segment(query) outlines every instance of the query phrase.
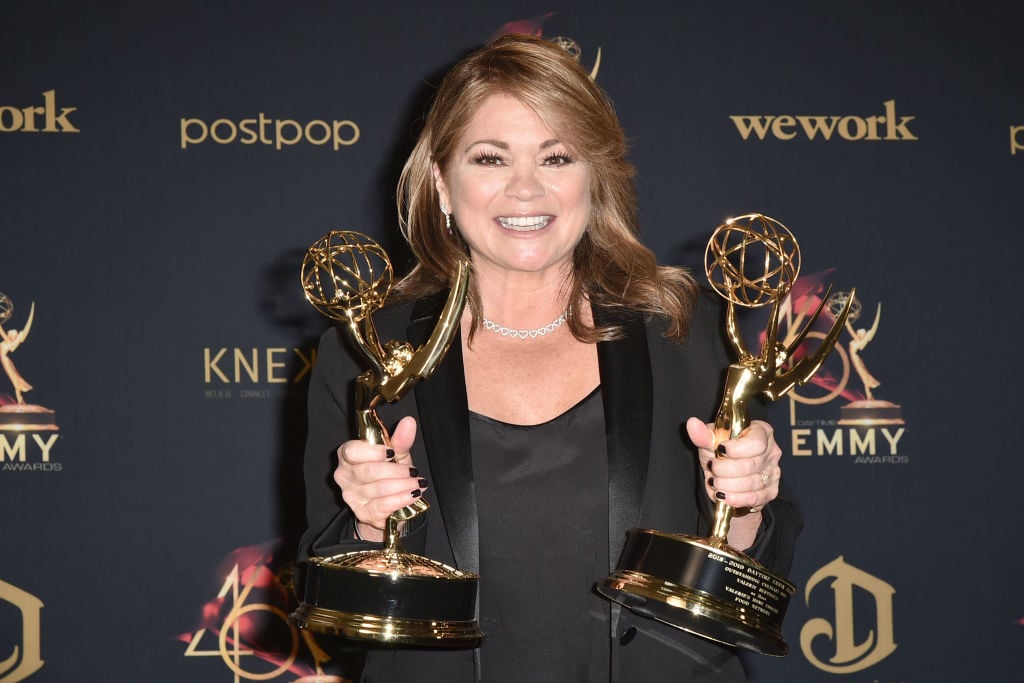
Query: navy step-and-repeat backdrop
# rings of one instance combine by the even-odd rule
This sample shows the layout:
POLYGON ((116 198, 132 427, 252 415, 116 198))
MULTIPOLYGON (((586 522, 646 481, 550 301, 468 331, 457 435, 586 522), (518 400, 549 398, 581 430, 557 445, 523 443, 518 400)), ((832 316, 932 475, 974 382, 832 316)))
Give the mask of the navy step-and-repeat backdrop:
POLYGON ((787 658, 746 657, 755 682, 905 683, 1021 680, 1024 637, 1023 463, 1018 439, 1021 213, 1024 190, 1024 76, 1018 4, 989 2, 684 3, 308 1, 96 3, 10 0, 0 9, 0 681, 291 681, 318 671, 347 671, 338 653, 290 629, 292 559, 303 518, 304 396, 319 334, 329 323, 303 301, 297 277, 304 248, 330 229, 357 229, 375 237, 404 265, 393 205, 394 184, 432 89, 448 65, 505 27, 571 40, 616 104, 633 146, 645 239, 663 262, 700 267, 708 234, 728 217, 758 210, 789 225, 803 249, 803 272, 783 315, 784 333, 794 333, 830 282, 841 295, 856 286, 859 310, 818 379, 773 406, 787 477, 802 495, 808 521, 791 578, 799 586, 786 620, 787 658))

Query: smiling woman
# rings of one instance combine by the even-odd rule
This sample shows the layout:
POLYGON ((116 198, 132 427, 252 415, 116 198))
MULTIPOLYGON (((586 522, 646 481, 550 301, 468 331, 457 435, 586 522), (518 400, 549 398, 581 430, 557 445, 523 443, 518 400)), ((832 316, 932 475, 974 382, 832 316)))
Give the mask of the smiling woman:
POLYGON ((572 255, 587 225, 589 208, 589 165, 574 161, 575 154, 549 130, 536 113, 513 96, 498 94, 488 97, 473 116, 457 144, 456 151, 443 170, 435 161, 433 171, 441 204, 451 207, 459 234, 466 243, 474 268, 480 301, 487 301, 488 308, 480 313, 503 321, 513 319, 519 327, 531 328, 555 318, 567 309, 567 292, 551 297, 572 274, 572 255), (524 291, 533 293, 532 301, 523 296, 524 291))
MULTIPOLYGON (((447 287, 459 261, 467 254, 465 229, 455 240, 435 228, 443 207, 451 206, 439 195, 444 182, 453 183, 465 164, 495 166, 508 175, 512 142, 524 142, 517 126, 528 125, 535 149, 516 151, 519 165, 528 160, 554 172, 552 176, 539 170, 530 179, 519 175, 505 191, 517 194, 536 192, 542 178, 571 177, 586 170, 584 230, 573 249, 571 278, 564 282, 567 302, 601 302, 665 316, 670 322, 669 335, 682 340, 697 287, 688 274, 677 268, 658 267, 652 253, 639 241, 633 167, 626 158, 627 144, 610 100, 570 54, 548 40, 504 37, 461 61, 444 77, 420 137, 399 179, 398 200, 402 226, 417 259, 417 267, 395 288, 398 296, 421 297, 447 287), (491 139, 500 132, 509 139, 491 139)), ((594 326, 579 307, 567 306, 567 328, 583 342, 615 338, 619 329, 613 322, 594 326)), ((469 292, 473 323, 471 333, 478 329, 484 314, 476 278, 469 292)), ((510 328, 528 324, 511 316, 499 321, 510 328)), ((525 215, 521 206, 507 217, 525 215)))
POLYGON ((398 185, 402 227, 417 260, 414 269, 397 286, 399 297, 375 317, 381 338, 421 340, 434 323, 461 260, 472 261, 469 303, 461 318, 461 335, 430 379, 415 386, 414 397, 382 408, 382 418, 395 423, 389 448, 354 438, 346 427, 353 410, 348 381, 364 370, 331 331, 323 336, 310 388, 305 553, 324 556, 379 546, 388 515, 422 497, 432 506, 403 529, 406 549, 480 576, 479 621, 487 639, 479 649, 441 651, 368 647, 363 681, 471 681, 744 680, 741 666, 730 650, 611 604, 592 590, 617 562, 627 530, 638 525, 706 536, 712 500, 741 508, 729 530, 729 542, 781 574, 788 568, 801 517, 780 482, 779 450, 768 424, 755 420, 746 434, 724 446, 729 457, 716 459, 713 479, 706 468, 716 445, 707 421, 716 411, 722 369, 729 363, 713 299, 702 297, 687 271, 657 264, 651 251, 639 241, 636 202, 624 136, 609 100, 581 66, 555 43, 527 36, 502 36, 457 64, 445 77, 398 185))

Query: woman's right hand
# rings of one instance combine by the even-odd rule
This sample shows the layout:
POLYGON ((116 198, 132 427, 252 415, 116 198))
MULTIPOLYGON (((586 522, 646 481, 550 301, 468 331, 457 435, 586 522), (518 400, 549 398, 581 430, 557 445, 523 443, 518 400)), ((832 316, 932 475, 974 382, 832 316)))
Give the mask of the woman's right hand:
POLYGON ((344 442, 338 449, 338 464, 333 478, 341 490, 343 499, 355 516, 356 532, 360 538, 370 541, 383 541, 387 519, 391 513, 409 505, 421 496, 428 483, 426 479, 421 478, 413 464, 410 450, 414 442, 417 426, 414 418, 407 416, 398 423, 391 436, 391 446, 375 445, 358 439, 344 442))

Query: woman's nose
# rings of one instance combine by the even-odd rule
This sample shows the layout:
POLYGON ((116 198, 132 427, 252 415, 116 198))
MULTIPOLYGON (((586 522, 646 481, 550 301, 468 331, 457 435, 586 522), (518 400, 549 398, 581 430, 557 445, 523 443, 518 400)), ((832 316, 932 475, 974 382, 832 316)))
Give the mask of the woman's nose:
POLYGON ((544 187, 537 175, 537 170, 532 164, 513 167, 511 176, 505 190, 506 195, 523 201, 535 198, 544 194, 544 187))

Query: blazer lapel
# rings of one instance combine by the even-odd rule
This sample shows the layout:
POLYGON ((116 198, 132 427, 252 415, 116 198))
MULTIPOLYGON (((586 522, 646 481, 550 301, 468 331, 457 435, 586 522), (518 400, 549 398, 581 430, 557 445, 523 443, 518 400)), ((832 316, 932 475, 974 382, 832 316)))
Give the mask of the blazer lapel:
MULTIPOLYGON (((646 328, 640 315, 612 313, 594 308, 595 319, 601 324, 613 323, 622 326, 625 334, 622 339, 598 344, 598 356, 606 429, 609 487, 609 570, 613 572, 628 531, 639 524, 649 459, 653 402, 653 389, 646 328)), ((479 531, 467 418, 468 412, 461 344, 454 342, 445 358, 429 379, 418 384, 415 393, 423 439, 430 463, 432 482, 457 567, 464 571, 479 573, 479 531)), ((443 296, 417 301, 408 328, 408 340, 418 347, 430 336, 439 314, 443 296)))
MULTIPOLYGON (((479 573, 479 540, 477 508, 470 450, 468 411, 461 344, 457 338, 431 377, 417 384, 415 394, 422 435, 431 469, 431 484, 438 502, 457 568, 474 573, 479 573)), ((408 339, 416 348, 424 343, 433 331, 445 298, 443 292, 441 296, 416 301, 408 328, 408 339)))
POLYGON ((597 324, 615 323, 621 326, 625 334, 622 339, 598 343, 598 356, 604 408, 608 464, 609 493, 609 570, 614 571, 628 531, 639 525, 650 451, 653 404, 653 387, 646 327, 641 316, 629 313, 616 313, 595 308, 594 315, 597 324))

